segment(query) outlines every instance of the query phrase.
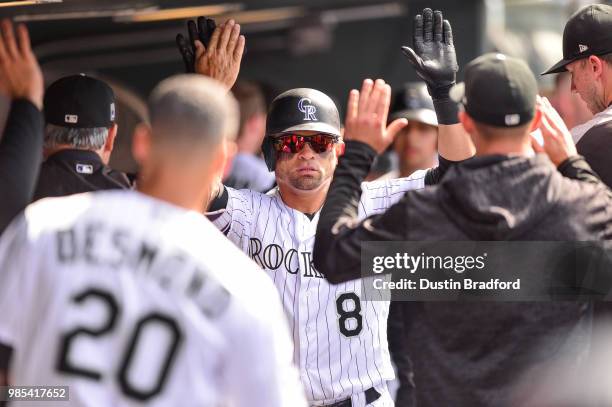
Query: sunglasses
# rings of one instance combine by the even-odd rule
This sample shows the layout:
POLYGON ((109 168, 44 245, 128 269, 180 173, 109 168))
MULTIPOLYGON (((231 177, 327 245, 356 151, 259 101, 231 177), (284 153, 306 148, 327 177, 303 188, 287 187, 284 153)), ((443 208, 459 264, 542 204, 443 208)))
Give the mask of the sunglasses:
POLYGON ((302 150, 307 142, 315 153, 320 153, 330 151, 339 139, 337 136, 321 133, 306 136, 288 133, 284 133, 273 139, 273 144, 275 151, 279 152, 295 154, 302 150))

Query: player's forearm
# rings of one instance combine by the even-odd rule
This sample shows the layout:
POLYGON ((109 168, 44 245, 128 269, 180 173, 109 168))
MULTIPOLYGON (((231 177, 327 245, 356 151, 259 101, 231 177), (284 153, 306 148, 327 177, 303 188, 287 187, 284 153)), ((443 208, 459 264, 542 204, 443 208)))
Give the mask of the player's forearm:
POLYGON ((461 161, 472 157, 475 153, 475 148, 468 133, 464 129, 462 125, 459 122, 458 124, 446 125, 440 124, 438 127, 438 149, 439 155, 450 161, 461 161))
POLYGON ((42 159, 43 127, 42 113, 31 102, 24 100, 15 100, 12 104, 4 135, 0 144, 0 194, 4 197, 0 202, 0 234, 10 222, 32 199, 42 159))
POLYGON ((561 163, 558 167, 559 172, 565 177, 573 179, 596 184, 601 183, 601 181, 597 174, 593 171, 586 161, 583 156, 575 155, 577 156, 570 157, 561 163))
POLYGON ((376 152, 369 146, 361 142, 349 141, 336 169, 325 204, 322 209, 317 228, 313 253, 313 259, 316 269, 323 274, 330 283, 336 284, 364 277, 361 273, 361 243, 368 241, 388 241, 405 240, 406 222, 405 204, 403 200, 389 208, 385 213, 369 217, 361 222, 357 222, 358 204, 361 193, 361 183, 368 173, 376 152))
POLYGON ((609 199, 612 199, 612 192, 601 180, 598 175, 594 172, 586 161, 583 156, 575 155, 562 162, 558 167, 558 171, 565 177, 576 180, 604 186, 609 199))
POLYGON ((359 278, 360 248, 359 242, 341 239, 344 233, 339 234, 333 229, 337 229, 339 223, 348 223, 355 222, 357 218, 359 200, 361 193, 361 183, 365 178, 376 155, 375 151, 364 143, 353 141, 347 141, 345 154, 340 158, 325 204, 322 209, 318 224, 314 247, 313 256, 315 267, 325 275, 327 279, 333 283, 359 278), (342 259, 342 265, 347 267, 340 268, 337 259, 342 259))
POLYGON ((376 153, 371 147, 364 143, 353 141, 347 141, 345 154, 340 159, 335 171, 333 180, 319 219, 313 253, 314 264, 318 271, 322 272, 328 280, 334 283, 359 278, 360 246, 346 240, 339 242, 339 235, 334 230, 340 222, 354 222, 357 217, 359 200, 361 192, 361 183, 367 175, 376 153), (343 265, 354 264, 355 268, 347 267, 352 273, 347 277, 342 269, 337 268, 336 259, 342 259, 343 265), (344 253, 336 252, 340 245, 344 253))
POLYGON ((364 143, 356 141, 347 141, 344 155, 340 157, 339 162, 335 170, 333 179, 318 224, 320 228, 323 224, 326 228, 333 226, 340 217, 347 218, 357 218, 358 210, 358 204, 361 194, 361 184, 369 172, 372 163, 376 156, 376 151, 371 147, 364 143))

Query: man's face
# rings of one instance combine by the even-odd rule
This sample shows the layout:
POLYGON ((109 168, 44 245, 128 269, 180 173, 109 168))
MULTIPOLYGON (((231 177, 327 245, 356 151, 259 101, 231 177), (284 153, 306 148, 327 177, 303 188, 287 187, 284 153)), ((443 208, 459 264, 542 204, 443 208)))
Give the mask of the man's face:
MULTIPOLYGON (((337 164, 337 153, 336 148, 332 148, 328 151, 320 153, 315 152, 308 142, 301 150, 296 153, 289 153, 281 152, 277 153, 275 172, 278 185, 286 184, 295 189, 305 191, 316 190, 324 184, 330 181, 337 164)), ((303 136, 311 136, 318 133, 310 131, 298 131, 294 133, 303 136)))
POLYGON ((400 160, 412 168, 423 169, 431 167, 435 158, 437 150, 437 127, 419 122, 411 121, 408 126, 401 131, 397 136, 394 143, 394 149, 400 160))
POLYGON ((602 100, 598 87, 598 83, 592 69, 589 59, 580 59, 567 65, 566 68, 571 74, 571 91, 578 93, 585 103, 590 111, 594 114, 604 111, 606 107, 602 100))

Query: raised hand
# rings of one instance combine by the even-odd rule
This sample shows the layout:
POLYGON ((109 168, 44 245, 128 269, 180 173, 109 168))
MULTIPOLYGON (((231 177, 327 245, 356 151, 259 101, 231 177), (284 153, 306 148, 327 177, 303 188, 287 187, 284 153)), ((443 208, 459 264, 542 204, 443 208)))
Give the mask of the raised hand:
POLYGON ((204 17, 199 17, 197 21, 189 20, 187 24, 189 38, 189 42, 182 34, 178 34, 176 38, 176 42, 185 64, 185 69, 187 73, 195 73, 195 65, 196 41, 200 41, 206 47, 208 47, 211 37, 216 27, 216 22, 212 19, 204 17))
POLYGON ((195 71, 196 73, 208 76, 222 83, 228 90, 232 88, 237 78, 240 69, 240 65, 245 46, 245 40, 244 36, 240 35, 240 25, 236 24, 234 20, 230 20, 225 23, 215 28, 209 42, 207 47, 199 40, 195 40, 195 71))
POLYGON ((532 138, 532 146, 536 152, 547 154, 550 160, 557 166, 573 155, 577 155, 577 151, 570 133, 562 119, 550 103, 547 98, 542 97, 538 97, 537 102, 537 108, 542 114, 539 130, 542 132, 543 145, 540 145, 537 141, 532 138))
POLYGON ((33 103, 38 109, 42 110, 44 89, 44 84, 42 72, 31 48, 30 40, 27 28, 22 24, 18 25, 17 30, 17 40, 10 20, 4 19, 1 24, 0 55, 0 90, 13 99, 26 99, 33 103))
POLYGON ((409 123, 405 118, 397 119, 387 126, 387 120, 391 97, 391 87, 381 79, 377 79, 374 83, 370 78, 363 81, 361 91, 351 90, 348 101, 344 133, 344 139, 363 142, 369 145, 380 154, 391 144, 398 132, 409 123))
POLYGON ((426 82, 431 96, 435 99, 448 96, 448 91, 455 82, 458 68, 451 26, 448 20, 444 20, 441 11, 425 8, 422 15, 417 15, 414 20, 413 49, 405 46, 401 48, 419 76, 426 82))

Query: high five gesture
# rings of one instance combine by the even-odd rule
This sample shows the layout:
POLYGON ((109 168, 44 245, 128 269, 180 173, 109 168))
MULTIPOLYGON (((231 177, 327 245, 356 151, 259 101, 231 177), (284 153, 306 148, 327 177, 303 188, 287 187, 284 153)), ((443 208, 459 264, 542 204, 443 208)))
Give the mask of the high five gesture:
POLYGON ((378 79, 374 82, 370 79, 365 79, 363 83, 361 91, 351 90, 348 101, 345 125, 345 140, 350 140, 359 141, 368 144, 379 153, 382 153, 392 142, 397 133, 409 123, 406 119, 397 119, 387 126, 387 120, 391 96, 391 88, 384 80, 378 79))

